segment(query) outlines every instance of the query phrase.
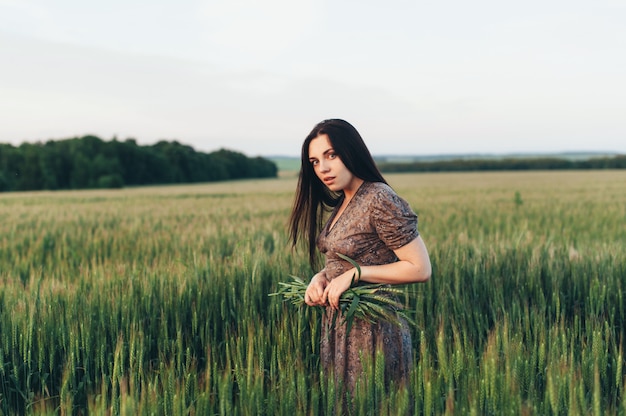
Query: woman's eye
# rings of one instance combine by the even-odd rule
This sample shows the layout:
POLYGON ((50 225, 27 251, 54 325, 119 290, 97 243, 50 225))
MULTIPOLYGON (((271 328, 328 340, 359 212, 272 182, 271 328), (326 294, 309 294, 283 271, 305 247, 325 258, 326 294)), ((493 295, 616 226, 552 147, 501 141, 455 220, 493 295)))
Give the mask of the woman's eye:
POLYGON ((335 153, 331 153, 328 155, 329 159, 333 159, 336 158, 337 155, 335 153))
POLYGON ((316 166, 319 162, 316 160, 312 160, 310 161, 312 165, 312 166, 316 166))

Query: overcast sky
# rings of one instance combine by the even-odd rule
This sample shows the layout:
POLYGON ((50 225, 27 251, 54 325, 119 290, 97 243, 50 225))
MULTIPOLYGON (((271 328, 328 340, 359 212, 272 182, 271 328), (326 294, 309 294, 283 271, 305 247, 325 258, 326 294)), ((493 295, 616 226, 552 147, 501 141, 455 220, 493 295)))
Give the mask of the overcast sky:
POLYGON ((581 151, 626 151, 626 0, 427 1, 313 0, 110 0, 97 2, 80 0, 0 0, 0 142, 14 144, 95 134, 106 140, 134 138, 141 144, 174 139, 204 151, 226 148, 252 155, 298 155, 302 140, 317 122, 326 118, 344 118, 356 126, 375 155, 581 151))

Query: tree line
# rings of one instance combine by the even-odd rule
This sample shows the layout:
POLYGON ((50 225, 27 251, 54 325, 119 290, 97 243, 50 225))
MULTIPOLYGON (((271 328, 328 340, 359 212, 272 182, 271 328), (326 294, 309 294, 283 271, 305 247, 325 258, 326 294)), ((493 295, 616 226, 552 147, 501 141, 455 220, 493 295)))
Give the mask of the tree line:
POLYGON ((127 186, 207 182, 247 178, 260 178, 277 177, 278 168, 275 163, 262 157, 250 158, 240 153, 224 149, 209 153, 198 152, 191 147, 178 142, 161 141, 153 145, 138 145, 134 139, 105 141, 96 136, 89 135, 84 137, 35 143, 24 143, 16 147, 9 144, 0 144, 0 191, 55 190, 97 188, 119 188, 127 186))
POLYGON ((514 158, 492 159, 462 159, 431 161, 397 162, 383 162, 377 164, 383 172, 440 172, 449 171, 453 172, 476 171, 529 170, 563 170, 586 169, 626 169, 626 155, 619 155, 612 157, 601 157, 582 160, 571 160, 551 157, 541 158, 514 158))

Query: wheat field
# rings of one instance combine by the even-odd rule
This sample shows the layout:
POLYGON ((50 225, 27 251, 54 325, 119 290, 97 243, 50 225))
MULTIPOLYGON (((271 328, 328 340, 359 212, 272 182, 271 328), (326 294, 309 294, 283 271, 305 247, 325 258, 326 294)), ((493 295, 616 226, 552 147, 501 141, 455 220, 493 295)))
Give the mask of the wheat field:
MULTIPOLYGON (((297 178, 291 174, 275 179, 100 191, 0 193, 0 414, 327 415, 341 411, 340 387, 319 369, 318 355, 320 310, 297 308, 270 295, 289 275, 312 276, 304 250, 291 251, 285 232, 297 178)), ((407 286, 405 303, 417 324, 413 329, 414 363, 410 385, 386 392, 375 359, 356 395, 342 411, 347 414, 395 415, 410 412, 423 415, 460 414, 587 415, 626 414, 624 351, 626 313, 623 292, 626 276, 626 171, 563 171, 388 175, 388 181, 419 215, 419 228, 432 257, 433 277, 427 284, 407 286)))

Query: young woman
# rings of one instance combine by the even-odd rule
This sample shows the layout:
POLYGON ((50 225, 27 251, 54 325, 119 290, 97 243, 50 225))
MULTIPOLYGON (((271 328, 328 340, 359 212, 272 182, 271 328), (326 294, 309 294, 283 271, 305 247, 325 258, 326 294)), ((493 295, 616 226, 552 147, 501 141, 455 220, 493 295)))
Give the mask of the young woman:
POLYGON ((399 197, 385 181, 360 135, 352 125, 341 119, 330 119, 317 124, 306 138, 302 147, 302 162, 294 204, 290 220, 290 234, 294 247, 301 237, 308 243, 310 264, 316 270, 316 248, 325 255, 325 267, 312 277, 305 294, 305 303, 310 306, 323 306, 328 309, 323 318, 320 351, 321 362, 325 370, 333 373, 345 385, 353 391, 363 370, 364 357, 373 358, 377 349, 382 349, 385 360, 385 377, 387 381, 406 382, 412 357, 411 337, 407 325, 398 326, 385 321, 371 323, 356 319, 347 337, 345 324, 332 326, 332 313, 339 308, 339 298, 350 286, 356 271, 352 265, 339 257, 338 253, 347 256, 357 262, 361 269, 360 282, 398 284, 428 281, 431 275, 431 265, 426 247, 417 229, 417 217, 406 201, 399 197), (331 214, 323 226, 324 214, 331 210, 331 214))

